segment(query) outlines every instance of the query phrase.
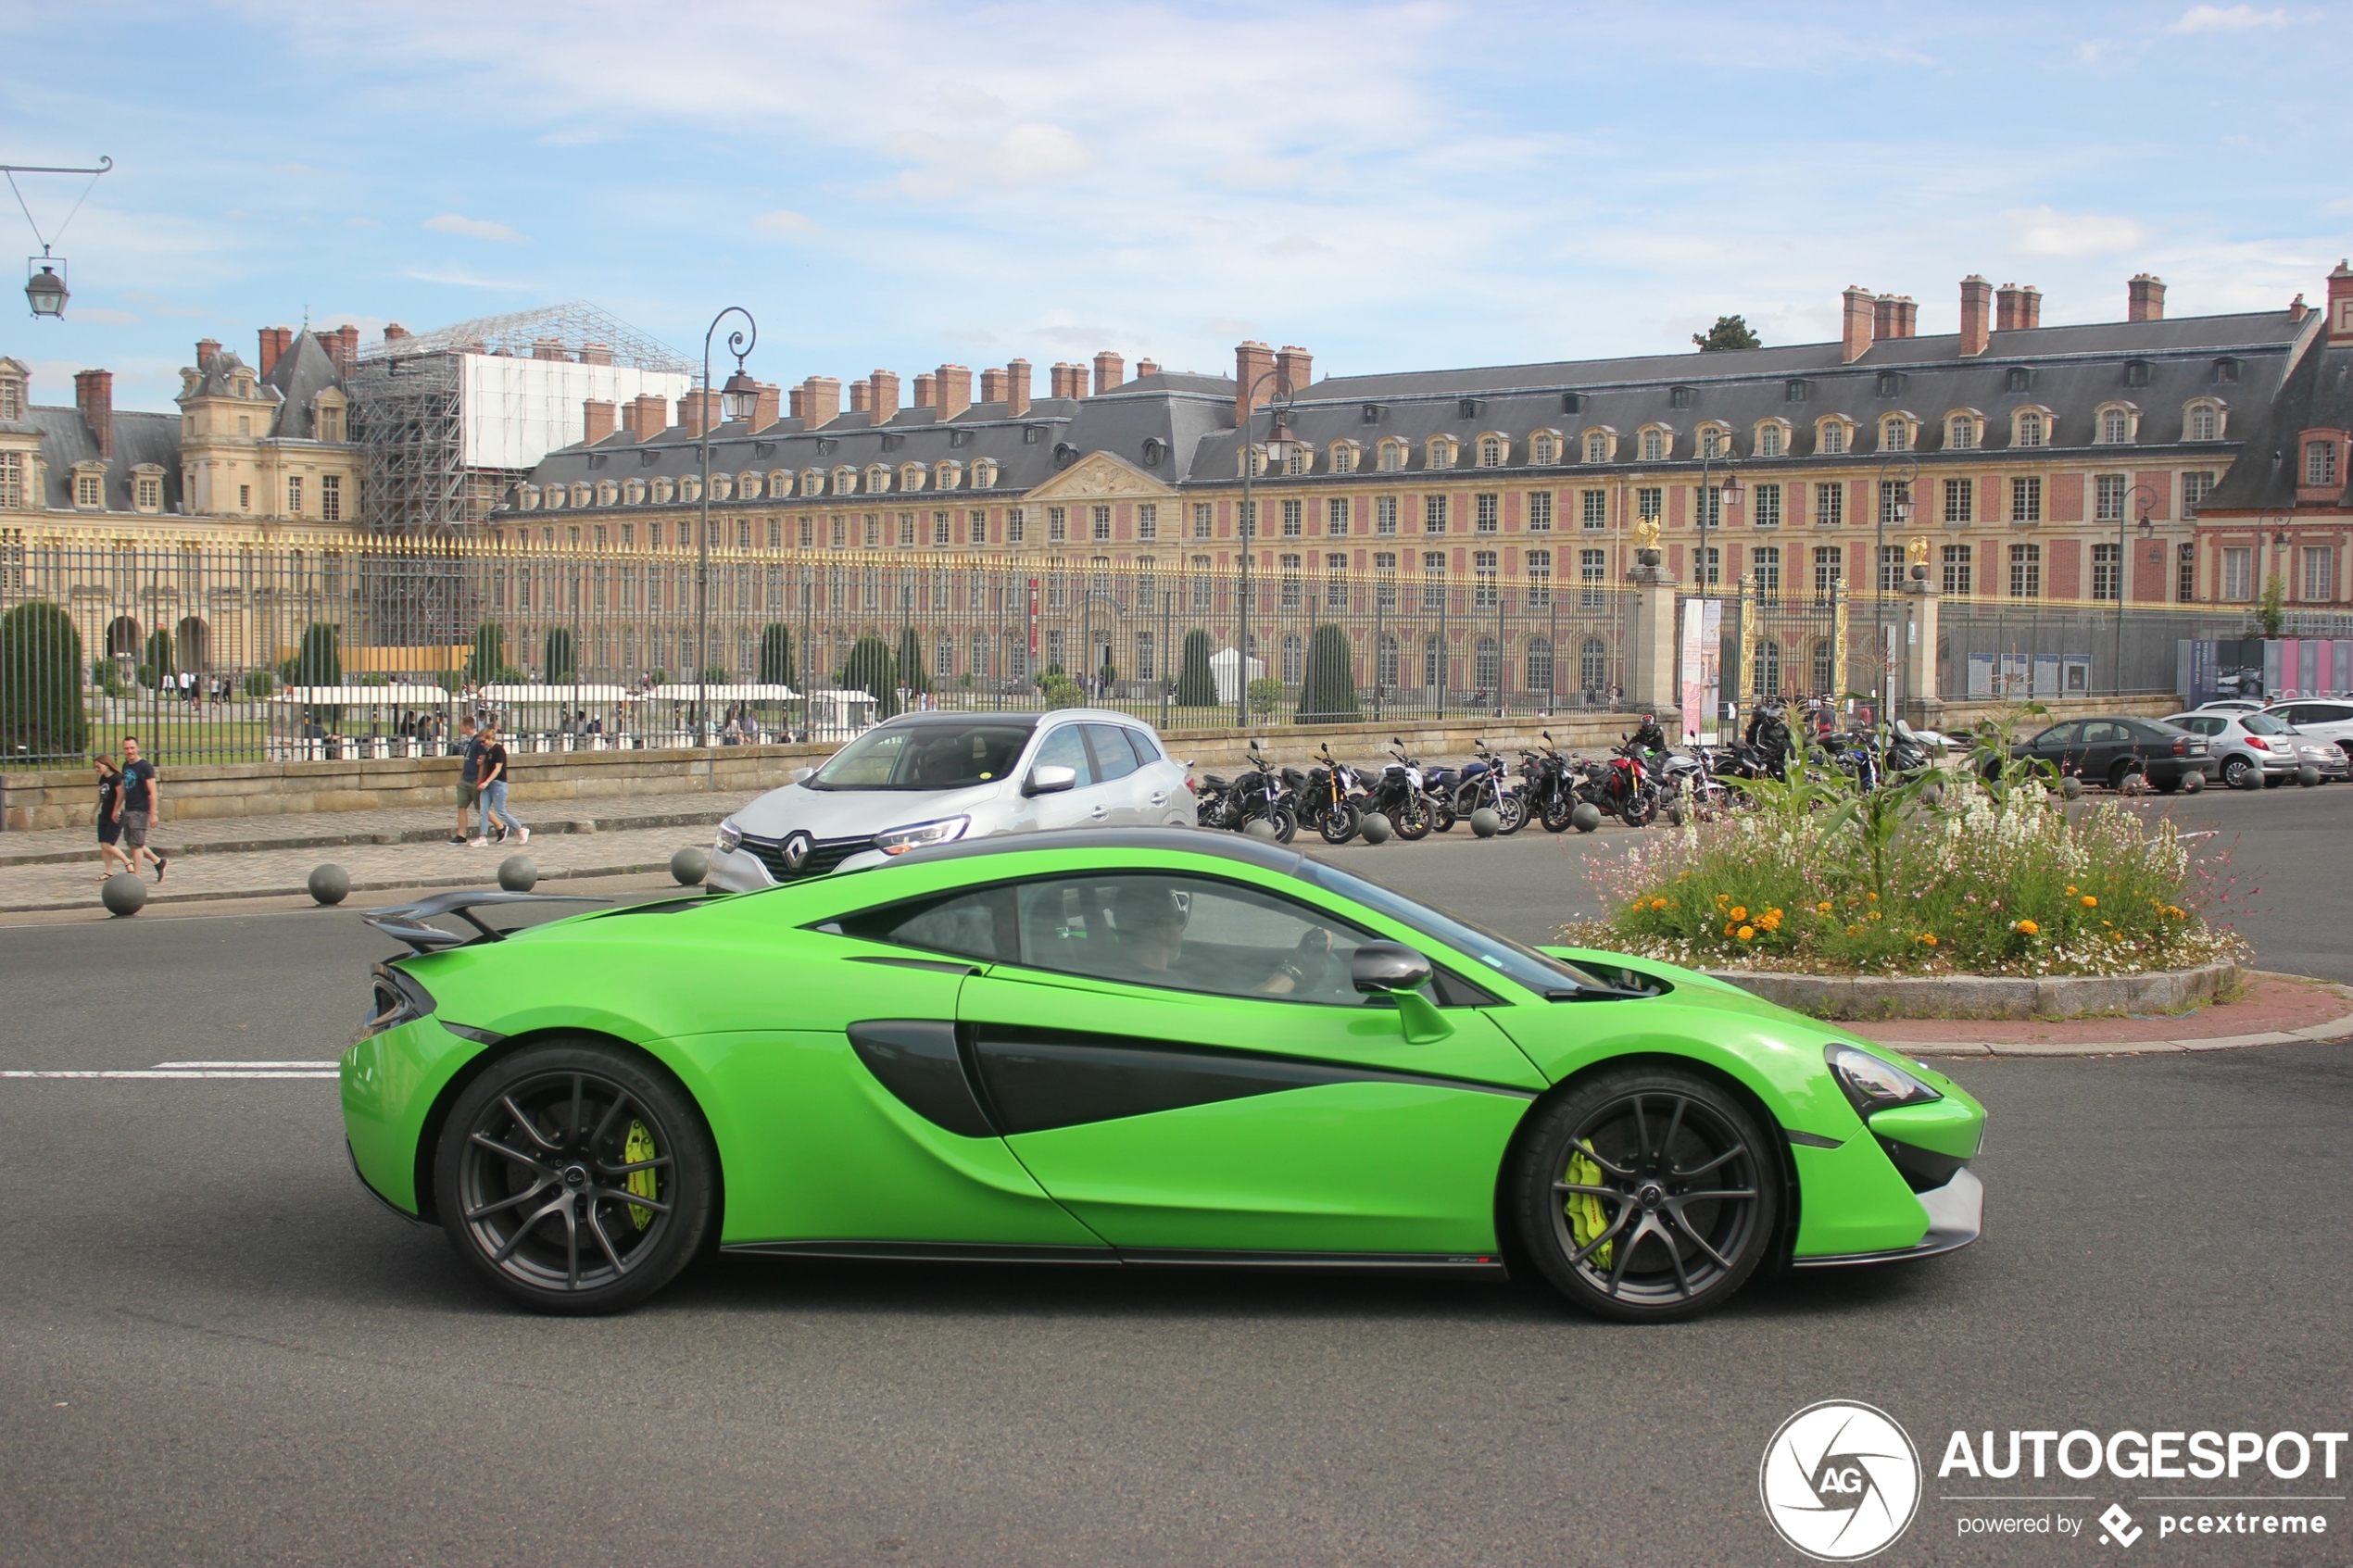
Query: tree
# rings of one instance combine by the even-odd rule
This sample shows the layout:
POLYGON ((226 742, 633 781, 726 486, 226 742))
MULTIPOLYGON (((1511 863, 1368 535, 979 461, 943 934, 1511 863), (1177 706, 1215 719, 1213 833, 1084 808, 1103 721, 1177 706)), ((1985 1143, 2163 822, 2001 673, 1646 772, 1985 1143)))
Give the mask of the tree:
POLYGON ((543 678, 549 683, 570 682, 577 679, 576 659, 573 635, 570 628, 559 626, 548 629, 543 639, 543 678))
POLYGON ((1317 624, 1312 635, 1297 715, 1298 721, 1304 723, 1335 722, 1358 720, 1361 715, 1353 678, 1353 653, 1346 633, 1336 622, 1317 624))
POLYGON ((1211 662, 1211 639, 1206 630, 1192 630, 1186 634, 1174 701, 1177 707, 1212 707, 1218 702, 1211 662))
POLYGON ((143 660, 139 668, 140 683, 153 689, 174 673, 173 644, 170 631, 158 627, 150 633, 145 642, 143 660))
POLYGON ((2279 574, 2273 574, 2267 581, 2259 599, 2251 609, 2248 629, 2251 633, 2265 638, 2277 638, 2282 635, 2284 624, 2284 582, 2279 574))
POLYGON ((1715 324, 1705 335, 1693 334, 1692 340, 1702 352, 1759 348, 1762 342, 1740 315, 1718 317, 1715 324))
POLYGON ((758 660, 758 677, 761 684, 790 685, 797 680, 791 630, 782 623, 772 622, 763 627, 760 638, 758 660))
POLYGON ((497 622, 484 621, 478 625, 466 670, 466 676, 477 684, 489 684, 500 680, 507 665, 503 644, 503 630, 497 622))
POLYGON ((286 685, 341 685, 343 671, 340 658, 338 628, 328 622, 312 622, 303 632, 295 655, 281 665, 281 678, 286 685))
POLYGON ((877 720, 892 717, 900 710, 890 647, 878 637, 868 635, 860 637, 851 648, 838 681, 844 689, 863 689, 875 698, 877 720))
POLYGON ((1265 719, 1273 714, 1282 696, 1282 681, 1274 677, 1262 677, 1249 683, 1247 693, 1250 710, 1256 718, 1265 719))
POLYGON ((29 600, 0 616, 0 752, 12 759, 37 757, 79 757, 87 746, 87 723, 82 697, 82 648, 77 630, 64 608, 46 600, 29 600))
POLYGON ((1068 709, 1083 706, 1086 700, 1084 691, 1076 681, 1058 673, 1050 673, 1044 678, 1041 689, 1046 708, 1050 709, 1068 709))
POLYGON ((902 629, 897 655, 898 682, 911 694, 919 694, 928 690, 920 635, 911 625, 902 629))

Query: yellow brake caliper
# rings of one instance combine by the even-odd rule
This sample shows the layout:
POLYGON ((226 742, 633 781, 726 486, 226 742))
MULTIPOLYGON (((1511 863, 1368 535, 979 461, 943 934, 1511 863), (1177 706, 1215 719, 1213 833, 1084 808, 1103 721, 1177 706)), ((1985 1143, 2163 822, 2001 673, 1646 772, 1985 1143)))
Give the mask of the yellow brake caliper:
MULTIPOLYGON (((1575 1246, 1580 1251, 1609 1227, 1599 1196, 1582 1192, 1567 1194, 1567 1211, 1575 1246)), ((1567 1181, 1577 1185, 1602 1185, 1602 1173, 1596 1164, 1582 1154, 1572 1154, 1567 1166, 1567 1181)), ((1603 1244, 1588 1261, 1604 1272, 1611 1268, 1614 1242, 1603 1244)))
MULTIPOLYGON (((657 1158, 657 1148, 651 1134, 642 1122, 632 1119, 623 1147, 623 1162, 635 1164, 657 1158)), ((649 1168, 632 1172, 626 1177, 626 1189, 637 1196, 651 1198, 658 1197, 656 1170, 649 1168)), ((653 1210, 632 1205, 628 1210, 633 1223, 639 1230, 644 1229, 653 1217, 653 1210)))

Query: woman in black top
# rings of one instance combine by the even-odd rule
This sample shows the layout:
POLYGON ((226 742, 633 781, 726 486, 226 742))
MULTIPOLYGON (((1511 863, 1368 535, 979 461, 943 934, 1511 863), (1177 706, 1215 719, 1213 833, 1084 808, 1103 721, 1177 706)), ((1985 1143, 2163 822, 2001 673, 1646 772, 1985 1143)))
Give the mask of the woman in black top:
POLYGON ((95 759, 98 792, 96 834, 102 854, 102 869, 99 879, 102 883, 119 871, 130 872, 134 869, 119 847, 121 826, 117 810, 117 801, 121 786, 121 775, 111 759, 101 757, 95 759))

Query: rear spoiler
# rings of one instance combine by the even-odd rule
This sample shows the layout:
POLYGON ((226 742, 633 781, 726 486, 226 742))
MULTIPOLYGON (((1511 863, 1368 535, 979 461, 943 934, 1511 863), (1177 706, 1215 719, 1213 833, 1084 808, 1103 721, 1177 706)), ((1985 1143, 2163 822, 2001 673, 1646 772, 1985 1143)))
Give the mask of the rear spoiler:
POLYGON ((408 945, 415 953, 422 954, 480 941, 501 941, 506 934, 477 918, 472 911, 480 907, 522 903, 575 902, 610 903, 610 898, 593 896, 564 896, 488 890, 463 890, 434 895, 410 903, 361 911, 362 922, 408 945), (479 935, 470 936, 424 923, 433 917, 456 914, 479 935))

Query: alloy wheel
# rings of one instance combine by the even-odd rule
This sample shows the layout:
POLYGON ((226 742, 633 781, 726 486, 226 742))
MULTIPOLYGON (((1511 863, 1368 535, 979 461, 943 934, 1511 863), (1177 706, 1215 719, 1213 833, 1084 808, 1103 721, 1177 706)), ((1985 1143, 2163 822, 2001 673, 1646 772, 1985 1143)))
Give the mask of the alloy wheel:
POLYGON ((1765 1163, 1748 1134, 1705 1095, 1652 1088, 1620 1095, 1592 1109, 1575 1123, 1552 1173, 1551 1223, 1559 1259, 1581 1286, 1607 1302, 1639 1311, 1692 1308, 1735 1288, 1753 1265, 1762 1227, 1768 1222, 1765 1163))

